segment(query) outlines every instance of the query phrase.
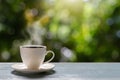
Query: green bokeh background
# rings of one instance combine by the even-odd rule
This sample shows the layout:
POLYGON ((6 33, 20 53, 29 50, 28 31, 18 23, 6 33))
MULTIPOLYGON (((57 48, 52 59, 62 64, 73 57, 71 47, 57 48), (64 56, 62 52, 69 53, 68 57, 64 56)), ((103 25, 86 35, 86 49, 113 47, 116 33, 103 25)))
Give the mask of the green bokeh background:
MULTIPOLYGON (((20 45, 29 44, 39 44, 47 46, 48 51, 49 50, 53 50, 54 51, 56 56, 55 57, 53 61, 56 62, 119 62, 120 60, 120 0, 0 0, 0 61, 2 62, 6 62, 21 61, 20 55, 19 48, 20 45)), ((45 58, 47 59, 51 56, 49 55, 45 58)))

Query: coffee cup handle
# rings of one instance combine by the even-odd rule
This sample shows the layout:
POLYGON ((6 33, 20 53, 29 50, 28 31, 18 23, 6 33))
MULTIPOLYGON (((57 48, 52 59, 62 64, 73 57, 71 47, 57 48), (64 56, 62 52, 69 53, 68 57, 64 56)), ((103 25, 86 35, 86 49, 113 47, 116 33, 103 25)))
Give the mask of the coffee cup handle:
POLYGON ((53 60, 54 56, 55 58, 55 53, 54 52, 49 50, 49 51, 46 52, 46 56, 48 53, 52 53, 52 57, 47 61, 46 61, 43 63, 48 63, 53 60))

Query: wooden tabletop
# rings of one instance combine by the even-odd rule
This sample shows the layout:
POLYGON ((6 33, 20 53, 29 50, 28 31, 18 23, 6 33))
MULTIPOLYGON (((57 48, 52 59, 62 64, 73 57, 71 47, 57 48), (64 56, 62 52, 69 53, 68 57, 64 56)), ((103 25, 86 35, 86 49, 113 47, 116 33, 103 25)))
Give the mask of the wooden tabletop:
POLYGON ((35 74, 24 74, 16 71, 11 68, 11 65, 16 63, 0 63, 0 80, 120 80, 120 63, 52 63, 55 64, 55 68, 52 70, 48 72, 39 73, 35 74))

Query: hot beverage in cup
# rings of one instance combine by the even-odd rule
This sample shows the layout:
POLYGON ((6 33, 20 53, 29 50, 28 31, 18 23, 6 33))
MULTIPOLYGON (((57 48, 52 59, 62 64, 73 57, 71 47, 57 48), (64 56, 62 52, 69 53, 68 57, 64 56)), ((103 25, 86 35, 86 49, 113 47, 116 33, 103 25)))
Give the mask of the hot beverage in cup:
POLYGON ((45 62, 50 62, 54 57, 55 56, 54 52, 49 50, 49 51, 46 50, 46 46, 38 45, 22 45, 24 46, 20 46, 20 54, 23 62, 27 67, 29 69, 39 69, 40 65, 42 65, 44 62, 45 57, 48 53, 52 53, 53 54, 52 58, 45 62))

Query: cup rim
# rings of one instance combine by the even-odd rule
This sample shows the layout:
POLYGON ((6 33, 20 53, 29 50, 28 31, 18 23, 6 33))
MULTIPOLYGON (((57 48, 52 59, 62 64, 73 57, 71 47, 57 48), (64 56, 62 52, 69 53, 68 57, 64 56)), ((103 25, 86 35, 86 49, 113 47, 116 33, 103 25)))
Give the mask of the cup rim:
POLYGON ((21 45, 20 48, 46 48, 46 46, 42 45, 21 45))

